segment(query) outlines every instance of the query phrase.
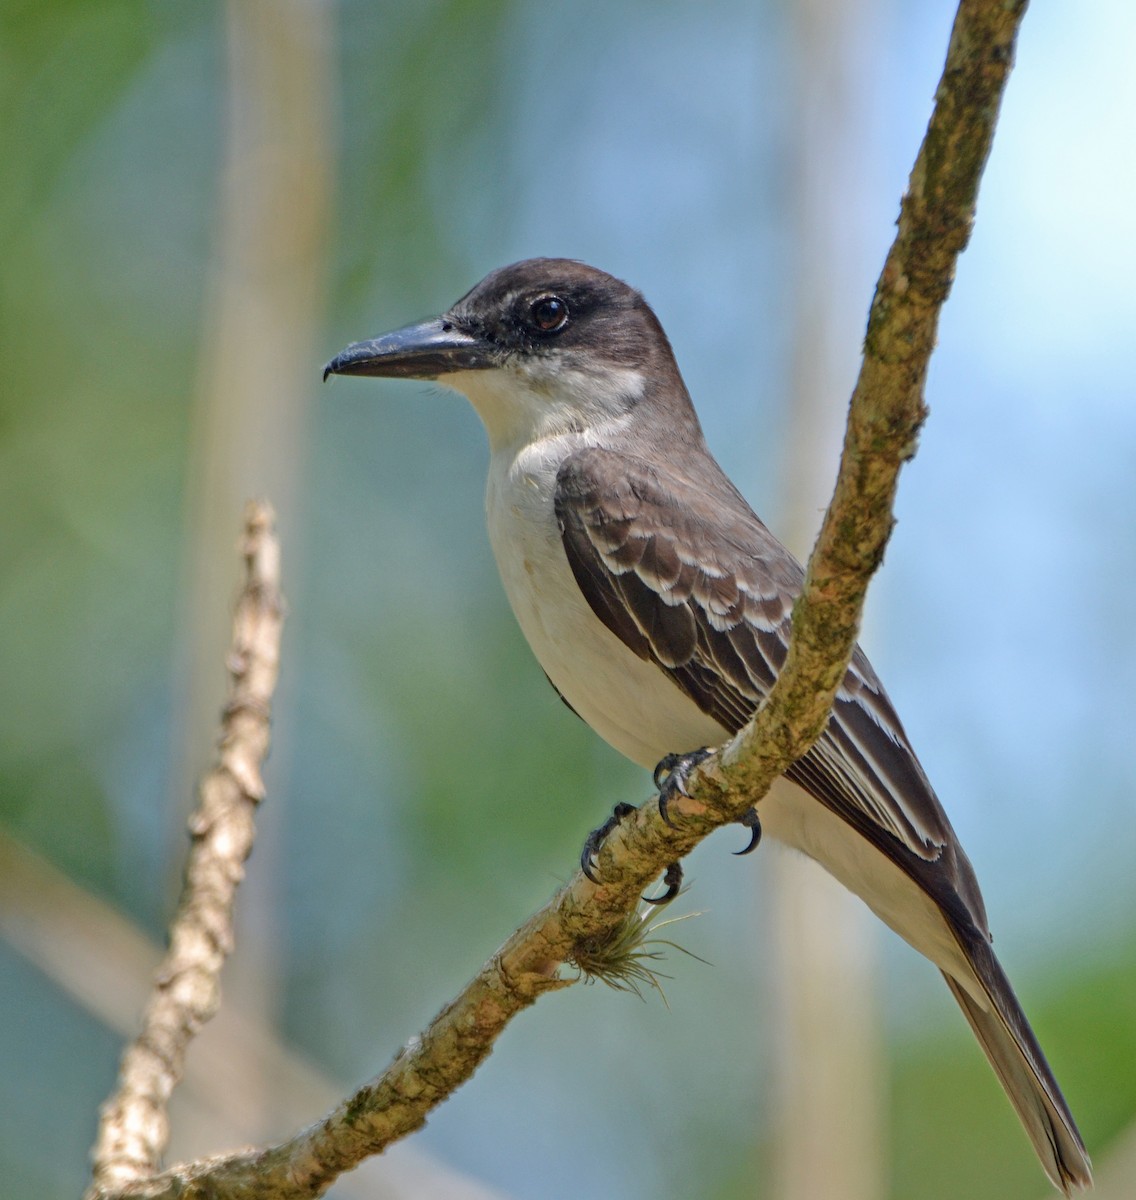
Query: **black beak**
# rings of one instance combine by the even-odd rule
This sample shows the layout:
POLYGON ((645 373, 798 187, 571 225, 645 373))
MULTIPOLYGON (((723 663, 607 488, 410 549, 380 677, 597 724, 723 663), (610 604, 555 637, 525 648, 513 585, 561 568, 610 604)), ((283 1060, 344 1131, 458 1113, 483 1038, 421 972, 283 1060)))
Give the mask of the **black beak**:
POLYGON ((492 343, 461 331, 449 320, 436 318, 388 333, 373 339, 351 344, 328 363, 322 372, 325 381, 330 374, 430 379, 453 372, 497 366, 497 349, 492 343))

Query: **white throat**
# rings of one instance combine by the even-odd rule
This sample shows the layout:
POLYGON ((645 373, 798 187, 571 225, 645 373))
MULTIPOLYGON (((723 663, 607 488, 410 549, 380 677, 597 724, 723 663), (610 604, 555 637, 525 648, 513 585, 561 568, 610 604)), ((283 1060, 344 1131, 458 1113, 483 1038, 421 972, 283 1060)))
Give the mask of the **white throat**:
POLYGON ((635 403, 643 396, 646 378, 639 371, 617 367, 589 368, 572 361, 551 357, 537 360, 515 360, 499 368, 458 372, 441 377, 438 382, 465 393, 485 425, 492 453, 517 452, 524 446, 573 433, 587 435, 590 430, 622 425, 635 403))

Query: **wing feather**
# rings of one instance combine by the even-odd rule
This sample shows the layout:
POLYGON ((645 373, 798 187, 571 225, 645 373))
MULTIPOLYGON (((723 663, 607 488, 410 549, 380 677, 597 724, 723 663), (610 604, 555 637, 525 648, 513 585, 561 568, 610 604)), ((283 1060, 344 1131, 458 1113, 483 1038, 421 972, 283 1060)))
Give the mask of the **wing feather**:
MULTIPOLYGON (((568 458, 558 473, 555 507, 565 550, 575 578, 596 615, 639 656, 655 661, 689 697, 730 732, 742 728, 772 686, 787 654, 792 606, 804 579, 802 569, 735 492, 728 506, 712 505, 705 488, 634 457, 591 447, 568 458)), ((811 751, 788 772, 790 778, 872 840, 893 839, 923 861, 935 861, 952 836, 949 824, 866 657, 857 649, 824 734, 811 751)))
MULTIPOLYGON (((787 655, 792 605, 803 583, 803 572, 721 475, 713 491, 684 475, 681 464, 665 470, 628 455, 591 447, 568 458, 558 473, 555 507, 565 551, 576 581, 599 619, 640 657, 653 661, 705 712, 727 731, 740 730, 770 689, 787 655)), ((857 647, 825 730, 812 748, 786 775, 873 844, 936 902, 974 976, 976 990, 948 974, 946 978, 1015 1107, 1052 1181, 1064 1191, 1091 1183, 1089 1160, 1061 1092, 992 952, 983 903, 973 871, 913 751, 887 695, 863 653, 857 647)))

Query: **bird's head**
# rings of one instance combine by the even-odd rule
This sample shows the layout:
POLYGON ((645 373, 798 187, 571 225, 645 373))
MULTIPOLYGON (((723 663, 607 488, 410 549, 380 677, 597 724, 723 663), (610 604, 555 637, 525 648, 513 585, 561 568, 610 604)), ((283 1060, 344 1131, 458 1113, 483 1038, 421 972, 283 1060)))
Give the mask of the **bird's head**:
POLYGON ((665 333, 641 294, 615 277, 576 261, 564 259, 530 259, 494 271, 441 316, 348 346, 325 367, 324 378, 333 373, 437 380, 466 394, 483 420, 494 449, 522 444, 573 430, 581 432, 625 419, 649 392, 676 379, 685 396, 665 333))

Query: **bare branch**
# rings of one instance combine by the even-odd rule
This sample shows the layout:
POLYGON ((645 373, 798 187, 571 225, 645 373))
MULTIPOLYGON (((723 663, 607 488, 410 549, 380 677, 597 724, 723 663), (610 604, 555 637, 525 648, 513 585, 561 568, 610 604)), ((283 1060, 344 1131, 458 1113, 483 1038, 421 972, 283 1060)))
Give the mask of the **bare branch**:
POLYGON ((268 751, 270 703, 277 675, 283 614, 279 585, 279 548, 272 529, 273 514, 266 505, 253 503, 246 510, 242 550, 247 572, 237 603, 229 658, 230 688, 222 723, 217 762, 200 785, 199 806, 190 819, 192 842, 181 899, 170 932, 170 948, 158 970, 154 991, 145 1013, 142 1032, 122 1055, 118 1090, 104 1103, 94 1155, 94 1182, 87 1196, 98 1197, 157 1172, 168 1138, 167 1106, 172 1090, 181 1077, 187 1043, 218 1008, 220 968, 233 945, 233 904, 254 836, 254 813, 265 792, 259 769, 268 751))
POLYGON ((545 992, 570 982, 556 977, 560 964, 571 961, 575 945, 609 936, 663 867, 688 853, 712 829, 737 818, 819 736, 851 655, 868 581, 880 561, 893 523, 891 512, 900 466, 912 455, 925 412, 923 386, 941 307, 949 291, 958 255, 968 240, 981 173, 989 150, 1025 0, 961 0, 932 119, 903 202, 898 233, 877 286, 867 332, 863 367, 854 393, 837 486, 809 566, 805 590, 796 607, 790 654, 775 688, 749 727, 696 772, 679 830, 663 825, 654 805, 645 806, 615 829, 598 856, 599 886, 579 874, 502 946, 470 984, 389 1067, 320 1123, 280 1146, 189 1165, 121 1190, 121 1196, 305 1198, 320 1195, 337 1175, 424 1123, 428 1112, 475 1072, 510 1019, 545 992))

